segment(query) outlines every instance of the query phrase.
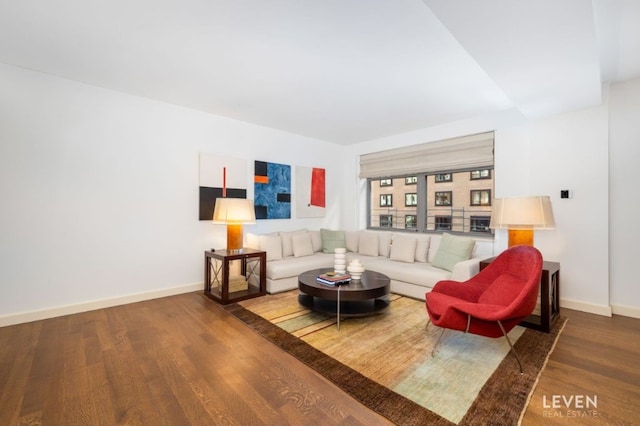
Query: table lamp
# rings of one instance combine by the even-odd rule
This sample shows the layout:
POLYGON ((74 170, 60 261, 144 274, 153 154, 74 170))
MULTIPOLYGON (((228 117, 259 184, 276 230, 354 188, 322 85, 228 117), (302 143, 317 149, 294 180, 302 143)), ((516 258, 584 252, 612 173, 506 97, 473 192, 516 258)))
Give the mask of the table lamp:
POLYGON ((551 204, 550 197, 546 196, 531 196, 527 197, 511 197, 495 199, 490 224, 490 228, 508 229, 509 247, 516 245, 526 245, 533 246, 534 234, 534 230, 546 230, 555 229, 555 224, 551 204))
POLYGON ((227 225, 227 251, 241 251, 243 247, 243 224, 255 224, 256 222, 253 200, 238 198, 225 198, 221 197, 216 199, 213 217, 213 223, 222 223, 227 225))

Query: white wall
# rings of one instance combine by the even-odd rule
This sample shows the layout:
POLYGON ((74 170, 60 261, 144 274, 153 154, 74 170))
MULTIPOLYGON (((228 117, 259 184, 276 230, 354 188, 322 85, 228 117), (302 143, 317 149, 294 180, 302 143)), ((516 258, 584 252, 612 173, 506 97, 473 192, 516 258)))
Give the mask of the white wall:
MULTIPOLYGON (((344 168, 336 161, 343 147, 331 144, 62 79, 0 64, 0 190, 2 205, 0 212, 0 325, 60 313, 75 311, 75 306, 112 299, 111 304, 129 300, 126 295, 166 294, 200 286, 203 279, 203 250, 212 247, 222 248, 226 245, 225 227, 198 220, 198 156, 201 151, 248 159, 248 175, 253 174, 253 160, 273 161, 285 164, 324 167, 327 171, 327 216, 323 219, 266 220, 245 228, 247 232, 265 232, 281 229, 339 227, 344 168)), ((252 176, 248 176, 249 195, 253 197, 252 176)))
MULTIPOLYGON (((561 262, 561 305, 610 316, 608 284, 608 210, 607 206, 608 186, 608 108, 605 101, 602 106, 560 115, 534 122, 526 122, 519 114, 509 111, 364 143, 353 147, 348 151, 355 159, 360 154, 487 131, 495 130, 495 189, 497 197, 524 195, 551 195, 557 226, 555 231, 535 232, 535 244, 546 259, 561 262), (559 198, 561 188, 573 191, 573 198, 564 201, 559 198)), ((507 247, 506 231, 499 230, 496 235, 494 247, 496 254, 507 247)), ((358 221, 362 228, 366 222, 364 201, 360 206, 360 213, 350 220, 358 221)))
MULTIPOLYGON (((563 306, 610 316, 608 284, 608 207, 607 203, 608 185, 608 109, 605 101, 602 106, 559 115, 496 132, 496 197, 527 195, 550 195, 557 229, 549 231, 536 231, 534 244, 542 252, 545 259, 561 262, 561 302, 563 306), (560 199, 560 191, 564 189, 570 190, 573 195, 571 199, 560 199)), ((506 248, 506 231, 499 231, 497 247, 501 250, 506 248)))
POLYGON ((640 179, 638 174, 640 158, 640 78, 624 83, 611 85, 610 118, 610 165, 609 169, 610 183, 609 203, 610 211, 610 281, 611 301, 614 313, 631 316, 640 317, 640 288, 637 265, 638 245, 640 238, 640 200, 638 183, 640 179))

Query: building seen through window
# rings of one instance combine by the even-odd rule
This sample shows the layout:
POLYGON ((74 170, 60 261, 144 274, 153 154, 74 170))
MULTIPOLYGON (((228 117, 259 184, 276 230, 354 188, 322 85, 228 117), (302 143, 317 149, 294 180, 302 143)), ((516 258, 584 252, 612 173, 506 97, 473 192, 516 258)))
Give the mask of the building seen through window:
POLYGON ((421 232, 441 232, 448 231, 462 233, 476 233, 491 234, 492 230, 489 227, 493 201, 493 168, 483 168, 475 170, 456 171, 443 173, 428 173, 380 179, 368 179, 370 200, 369 207, 369 228, 382 228, 403 229, 421 232), (399 197, 404 203, 393 205, 393 199, 399 197))

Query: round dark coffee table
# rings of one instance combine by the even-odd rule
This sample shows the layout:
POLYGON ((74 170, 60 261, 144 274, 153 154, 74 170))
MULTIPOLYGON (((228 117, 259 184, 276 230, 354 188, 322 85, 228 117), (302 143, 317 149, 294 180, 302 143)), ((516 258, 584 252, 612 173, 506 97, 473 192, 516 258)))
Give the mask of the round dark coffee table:
POLYGON ((305 272, 299 275, 298 279, 300 292, 298 298, 300 304, 314 311, 336 315, 338 330, 341 317, 365 316, 381 312, 389 306, 390 280, 388 276, 374 271, 365 271, 360 280, 353 280, 348 284, 336 286, 330 286, 319 283, 315 280, 319 275, 331 270, 331 268, 324 268, 305 272))

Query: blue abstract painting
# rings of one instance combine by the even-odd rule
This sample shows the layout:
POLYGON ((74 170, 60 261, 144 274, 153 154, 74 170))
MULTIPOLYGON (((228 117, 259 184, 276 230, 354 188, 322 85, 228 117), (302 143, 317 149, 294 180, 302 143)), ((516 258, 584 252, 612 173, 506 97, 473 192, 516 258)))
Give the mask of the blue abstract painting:
POLYGON ((259 161, 255 161, 254 184, 254 202, 256 219, 291 219, 291 166, 282 164, 259 161))

